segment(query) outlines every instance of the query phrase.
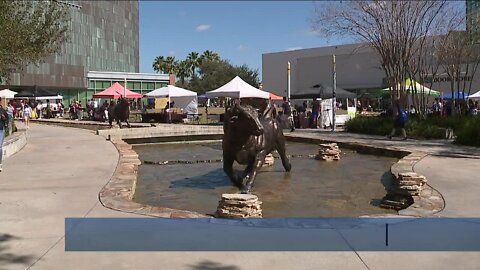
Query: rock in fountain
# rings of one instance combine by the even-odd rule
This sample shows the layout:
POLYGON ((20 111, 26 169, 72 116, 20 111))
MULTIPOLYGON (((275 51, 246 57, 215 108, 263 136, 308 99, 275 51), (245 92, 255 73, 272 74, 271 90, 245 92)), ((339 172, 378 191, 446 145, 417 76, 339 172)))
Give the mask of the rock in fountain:
POLYGON ((270 153, 266 156, 264 164, 263 163, 262 167, 269 167, 274 165, 274 158, 272 154, 273 153, 270 153))
POLYGON ((320 146, 318 154, 315 158, 319 160, 331 161, 336 160, 340 160, 340 155, 341 151, 336 143, 331 143, 327 144, 322 144, 318 145, 320 146))
POLYGON ((222 194, 221 200, 219 201, 219 205, 215 214, 216 217, 221 218, 235 218, 258 217, 262 217, 262 211, 260 206, 262 202, 258 200, 258 196, 251 194, 222 194))
POLYGON ((388 194, 383 198, 380 206, 385 208, 389 208, 397 210, 403 209, 407 207, 414 202, 412 196, 418 196, 421 192, 423 187, 427 181, 425 176, 418 174, 414 172, 404 172, 398 174, 398 178, 394 176, 393 184, 388 190, 388 194))

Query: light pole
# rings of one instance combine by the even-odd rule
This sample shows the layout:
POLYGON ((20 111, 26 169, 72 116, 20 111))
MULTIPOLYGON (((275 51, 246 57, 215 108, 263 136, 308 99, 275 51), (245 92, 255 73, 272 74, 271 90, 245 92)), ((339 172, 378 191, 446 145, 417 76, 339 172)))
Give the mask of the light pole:
POLYGON ((335 124, 336 112, 336 59, 334 54, 332 58, 333 70, 333 89, 332 108, 332 131, 335 131, 335 127, 336 123, 335 124))
POLYGON ((291 66, 289 60, 287 63, 287 101, 290 102, 291 80, 291 66))

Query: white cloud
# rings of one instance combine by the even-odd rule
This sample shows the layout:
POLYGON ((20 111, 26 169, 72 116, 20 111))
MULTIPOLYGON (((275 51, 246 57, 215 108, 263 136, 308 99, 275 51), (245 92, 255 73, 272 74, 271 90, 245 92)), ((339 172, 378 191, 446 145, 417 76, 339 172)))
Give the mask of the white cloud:
POLYGON ((242 45, 240 45, 236 48, 240 51, 244 51, 248 49, 248 47, 244 45, 240 44, 242 45))
POLYGON ((291 51, 303 49, 303 47, 291 47, 286 49, 287 51, 291 51))
POLYGON ((196 31, 199 32, 201 32, 209 30, 211 27, 211 25, 205 24, 200 24, 202 25, 198 25, 196 28, 196 31))
POLYGON ((173 56, 177 53, 173 50, 171 50, 167 53, 171 56, 173 56))

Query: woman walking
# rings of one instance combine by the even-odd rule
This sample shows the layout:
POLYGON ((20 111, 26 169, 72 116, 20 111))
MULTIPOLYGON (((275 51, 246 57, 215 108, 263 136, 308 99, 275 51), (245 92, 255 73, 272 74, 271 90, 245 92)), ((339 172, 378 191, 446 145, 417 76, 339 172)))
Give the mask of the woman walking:
POLYGON ((26 129, 30 128, 29 127, 29 119, 31 118, 32 114, 32 110, 28 103, 26 105, 25 103, 24 112, 23 112, 25 123, 26 129))

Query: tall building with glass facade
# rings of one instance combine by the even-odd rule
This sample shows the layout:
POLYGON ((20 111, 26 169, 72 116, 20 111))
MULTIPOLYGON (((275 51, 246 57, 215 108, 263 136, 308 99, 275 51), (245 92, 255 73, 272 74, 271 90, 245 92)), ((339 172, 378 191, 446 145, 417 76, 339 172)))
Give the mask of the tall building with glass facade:
POLYGON ((479 44, 480 42, 480 0, 466 0, 466 29, 470 36, 470 40, 475 44, 479 44))
MULTIPOLYGON (((139 1, 63 1, 57 0, 56 3, 69 6, 71 13, 71 19, 69 23, 70 31, 69 40, 63 45, 60 53, 50 56, 42 63, 38 65, 29 65, 22 72, 11 74, 8 85, 11 89, 16 90, 37 85, 64 96, 65 102, 90 99, 92 94, 97 90, 96 84, 91 92, 92 86, 87 74, 92 71, 135 73, 139 73, 139 1)), ((168 83, 168 75, 156 77, 152 82, 161 81, 168 83)), ((108 83, 104 83, 101 88, 105 89, 108 83)), ((109 77, 104 81, 111 81, 109 77)))

